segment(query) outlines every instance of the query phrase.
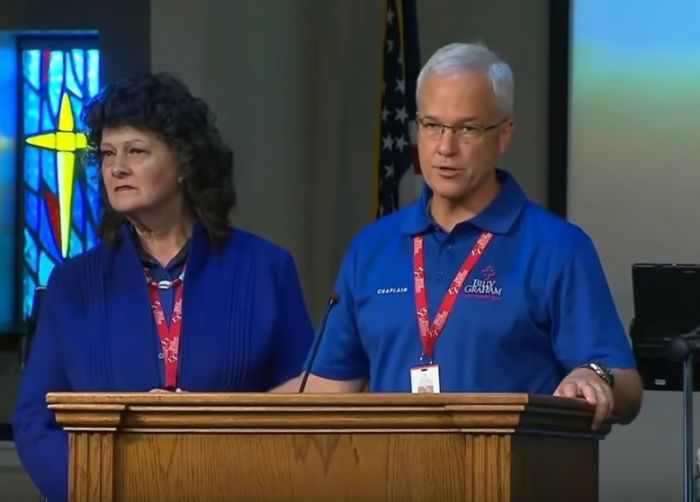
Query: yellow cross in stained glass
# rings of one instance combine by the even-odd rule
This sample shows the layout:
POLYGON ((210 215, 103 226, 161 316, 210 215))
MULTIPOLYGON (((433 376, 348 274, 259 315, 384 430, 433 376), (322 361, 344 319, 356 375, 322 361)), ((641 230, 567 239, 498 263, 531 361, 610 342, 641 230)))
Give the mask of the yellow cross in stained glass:
POLYGON ((58 198, 59 202, 61 252, 63 257, 67 256, 70 242, 71 214, 75 169, 75 151, 87 148, 87 138, 85 134, 75 130, 74 116, 70 99, 67 93, 63 93, 61 100, 58 116, 58 130, 51 132, 35 135, 27 138, 26 142, 31 145, 42 148, 56 151, 57 163, 58 198))

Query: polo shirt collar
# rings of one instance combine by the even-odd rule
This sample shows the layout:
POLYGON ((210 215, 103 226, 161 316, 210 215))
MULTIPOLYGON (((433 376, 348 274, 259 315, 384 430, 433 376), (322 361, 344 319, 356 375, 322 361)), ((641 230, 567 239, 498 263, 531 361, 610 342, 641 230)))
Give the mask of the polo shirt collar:
MULTIPOLYGON (((469 220, 458 224, 456 228, 466 223, 479 228, 484 231, 489 231, 496 234, 508 233, 514 225, 527 199, 522 189, 511 175, 505 171, 497 169, 496 175, 501 184, 501 188, 495 199, 480 213, 469 220)), ((433 194, 431 189, 425 183, 419 200, 408 208, 402 224, 402 231, 407 234, 414 235, 424 233, 437 225, 430 214, 428 204, 433 194)))

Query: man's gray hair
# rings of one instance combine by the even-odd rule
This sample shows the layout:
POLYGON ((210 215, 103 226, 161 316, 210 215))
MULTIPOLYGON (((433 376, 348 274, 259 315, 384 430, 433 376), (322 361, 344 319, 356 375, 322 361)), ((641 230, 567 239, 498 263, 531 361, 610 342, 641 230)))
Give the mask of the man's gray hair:
POLYGON ((438 49, 430 58, 421 70, 416 82, 416 102, 419 103, 420 92, 425 79, 429 74, 444 75, 455 75, 470 72, 478 72, 487 75, 492 83, 492 87, 498 103, 504 114, 511 117, 513 109, 513 94, 514 84, 513 75, 509 65, 494 53, 484 46, 476 44, 453 43, 438 49))

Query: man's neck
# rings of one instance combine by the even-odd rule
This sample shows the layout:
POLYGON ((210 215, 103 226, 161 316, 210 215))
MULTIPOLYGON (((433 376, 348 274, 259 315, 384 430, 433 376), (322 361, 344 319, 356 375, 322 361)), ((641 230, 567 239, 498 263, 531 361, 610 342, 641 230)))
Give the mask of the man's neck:
POLYGON ((496 197, 500 191, 501 185, 495 176, 490 179, 471 193, 459 199, 449 199, 442 197, 434 193, 429 203, 429 210, 431 215, 437 224, 448 233, 452 231, 456 225, 463 222, 471 219, 483 211, 496 197))

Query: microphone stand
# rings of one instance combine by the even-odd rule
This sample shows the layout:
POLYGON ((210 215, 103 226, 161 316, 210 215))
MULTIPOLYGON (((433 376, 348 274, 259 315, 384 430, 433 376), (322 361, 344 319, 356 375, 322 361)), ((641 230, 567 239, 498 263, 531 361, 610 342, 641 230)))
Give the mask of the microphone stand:
POLYGON ((299 393, 303 393, 305 389, 307 381, 311 372, 312 366, 319 348, 322 338, 324 334, 329 315, 332 309, 339 301, 339 297, 337 293, 332 293, 328 299, 320 328, 314 340, 311 350, 298 392, 299 393))
POLYGON ((668 343, 667 350, 667 357, 674 362, 683 362, 683 430, 684 502, 695 502, 694 494, 693 465, 693 392, 694 388, 693 373, 694 356, 700 356, 700 330, 689 334, 673 337, 668 343))

